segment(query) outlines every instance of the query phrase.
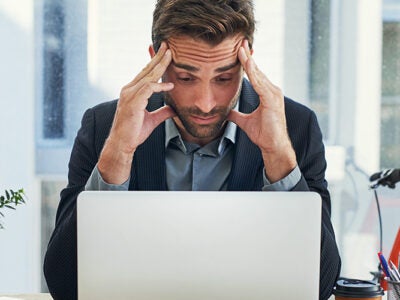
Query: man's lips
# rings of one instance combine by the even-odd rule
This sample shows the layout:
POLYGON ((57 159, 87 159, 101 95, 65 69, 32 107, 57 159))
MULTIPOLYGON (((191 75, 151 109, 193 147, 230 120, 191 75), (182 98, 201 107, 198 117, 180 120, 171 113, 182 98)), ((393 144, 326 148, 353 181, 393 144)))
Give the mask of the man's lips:
POLYGON ((218 120, 218 115, 208 116, 201 116, 191 115, 190 118, 196 123, 202 125, 206 125, 210 124, 215 123, 216 120, 218 120))

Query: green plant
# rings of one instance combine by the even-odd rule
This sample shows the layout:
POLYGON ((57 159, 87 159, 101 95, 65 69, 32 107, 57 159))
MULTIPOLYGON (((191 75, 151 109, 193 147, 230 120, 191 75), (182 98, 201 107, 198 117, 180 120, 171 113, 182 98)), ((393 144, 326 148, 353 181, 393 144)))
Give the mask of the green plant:
MULTIPOLYGON (((26 197, 23 189, 20 189, 16 191, 9 189, 11 190, 5 190, 5 195, 1 195, 0 198, 0 216, 3 217, 5 216, 1 210, 4 208, 7 208, 15 210, 15 206, 26 202, 25 201, 26 197)), ((0 218, 0 229, 4 228, 2 224, 0 218)))

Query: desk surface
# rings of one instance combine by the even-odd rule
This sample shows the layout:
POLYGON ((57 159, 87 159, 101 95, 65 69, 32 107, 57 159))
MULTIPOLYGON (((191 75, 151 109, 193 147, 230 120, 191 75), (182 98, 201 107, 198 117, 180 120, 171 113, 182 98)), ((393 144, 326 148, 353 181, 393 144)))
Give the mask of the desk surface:
MULTIPOLYGON (((47 293, 43 293, 39 294, 30 294, 10 295, 0 295, 0 300, 53 300, 53 298, 47 293)), ((334 300, 334 296, 333 295, 328 299, 330 300, 334 300)), ((383 300, 387 299, 385 294, 382 298, 382 300, 383 300)))
POLYGON ((47 293, 40 293, 36 294, 24 294, 6 295, 0 295, 0 300, 53 300, 53 298, 47 293))

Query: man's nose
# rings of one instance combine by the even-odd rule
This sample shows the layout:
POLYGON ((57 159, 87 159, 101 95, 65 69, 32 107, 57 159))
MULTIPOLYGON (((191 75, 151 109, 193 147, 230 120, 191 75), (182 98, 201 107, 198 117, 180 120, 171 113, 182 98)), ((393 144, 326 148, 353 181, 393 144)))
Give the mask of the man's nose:
POLYGON ((203 85, 198 91, 196 97, 195 106, 198 107, 201 111, 205 113, 209 113, 216 105, 216 103, 214 95, 212 90, 209 85, 203 85))

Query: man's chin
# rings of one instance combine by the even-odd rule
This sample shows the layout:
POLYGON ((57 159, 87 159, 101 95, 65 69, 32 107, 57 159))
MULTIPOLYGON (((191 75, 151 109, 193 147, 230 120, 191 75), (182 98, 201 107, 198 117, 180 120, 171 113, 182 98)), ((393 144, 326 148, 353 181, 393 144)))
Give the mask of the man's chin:
POLYGON ((188 133, 194 137, 199 138, 215 138, 221 135, 223 130, 223 125, 222 125, 218 123, 216 124, 199 125, 197 124, 187 124, 186 123, 185 128, 188 133))

